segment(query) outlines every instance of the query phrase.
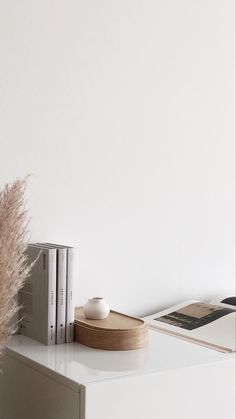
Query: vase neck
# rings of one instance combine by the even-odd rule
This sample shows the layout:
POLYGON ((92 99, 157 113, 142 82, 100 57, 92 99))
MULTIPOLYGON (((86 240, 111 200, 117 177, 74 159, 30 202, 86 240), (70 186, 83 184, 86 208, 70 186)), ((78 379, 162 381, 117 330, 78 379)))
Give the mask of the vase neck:
POLYGON ((104 301, 104 298, 102 297, 93 297, 95 298, 90 298, 89 301, 93 303, 100 303, 104 301))

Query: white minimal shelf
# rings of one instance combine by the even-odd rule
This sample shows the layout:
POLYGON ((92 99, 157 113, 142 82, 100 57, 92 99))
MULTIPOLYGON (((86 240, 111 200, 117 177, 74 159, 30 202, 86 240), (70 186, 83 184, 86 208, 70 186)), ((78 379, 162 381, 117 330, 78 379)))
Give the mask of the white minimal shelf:
POLYGON ((8 345, 2 365, 3 373, 0 378, 0 417, 6 419, 26 419, 34 417, 36 419, 139 419, 207 419, 212 416, 216 419, 235 419, 234 395, 235 377, 235 354, 224 354, 151 330, 149 347, 131 351, 107 351, 94 349, 75 343, 62 345, 46 346, 23 336, 13 336, 8 345))

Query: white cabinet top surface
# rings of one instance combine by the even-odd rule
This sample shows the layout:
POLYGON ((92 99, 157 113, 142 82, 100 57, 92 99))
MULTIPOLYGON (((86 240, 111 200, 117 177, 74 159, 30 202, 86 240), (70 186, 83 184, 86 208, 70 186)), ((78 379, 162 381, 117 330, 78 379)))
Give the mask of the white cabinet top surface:
POLYGON ((70 344, 47 346, 23 336, 12 336, 8 344, 6 354, 20 360, 31 367, 49 375, 53 378, 76 388, 81 384, 85 385, 91 383, 107 380, 116 379, 121 377, 163 372, 176 369, 230 360, 235 357, 235 354, 224 354, 210 349, 150 330, 150 341, 148 346, 142 349, 129 351, 107 351, 94 349, 87 347, 75 342, 70 344))

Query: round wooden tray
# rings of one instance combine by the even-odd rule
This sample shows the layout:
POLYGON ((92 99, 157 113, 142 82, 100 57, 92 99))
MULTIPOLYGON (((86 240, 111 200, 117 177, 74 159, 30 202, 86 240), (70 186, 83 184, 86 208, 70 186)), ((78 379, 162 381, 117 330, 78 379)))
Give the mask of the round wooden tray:
POLYGON ((129 350, 141 348, 147 345, 148 341, 148 328, 143 320, 120 313, 115 311, 111 311, 108 317, 103 320, 90 320, 85 318, 82 307, 75 308, 75 340, 84 345, 99 349, 110 350, 129 350))

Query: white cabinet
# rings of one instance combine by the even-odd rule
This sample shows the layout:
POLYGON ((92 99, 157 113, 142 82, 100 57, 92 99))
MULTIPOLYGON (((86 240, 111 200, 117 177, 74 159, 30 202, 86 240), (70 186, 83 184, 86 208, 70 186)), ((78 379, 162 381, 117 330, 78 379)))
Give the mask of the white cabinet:
POLYGON ((235 354, 224 354, 151 331, 149 347, 140 350, 117 352, 95 350, 76 343, 48 347, 22 336, 12 337, 2 363, 2 373, 0 377, 0 419, 132 419, 213 419, 235 419, 235 354))
POLYGON ((22 362, 15 359, 10 356, 6 356, 3 365, 3 374, 1 378, 0 415, 0 419, 48 419, 70 419, 79 418, 79 393, 67 386, 50 378, 45 374, 22 362))

